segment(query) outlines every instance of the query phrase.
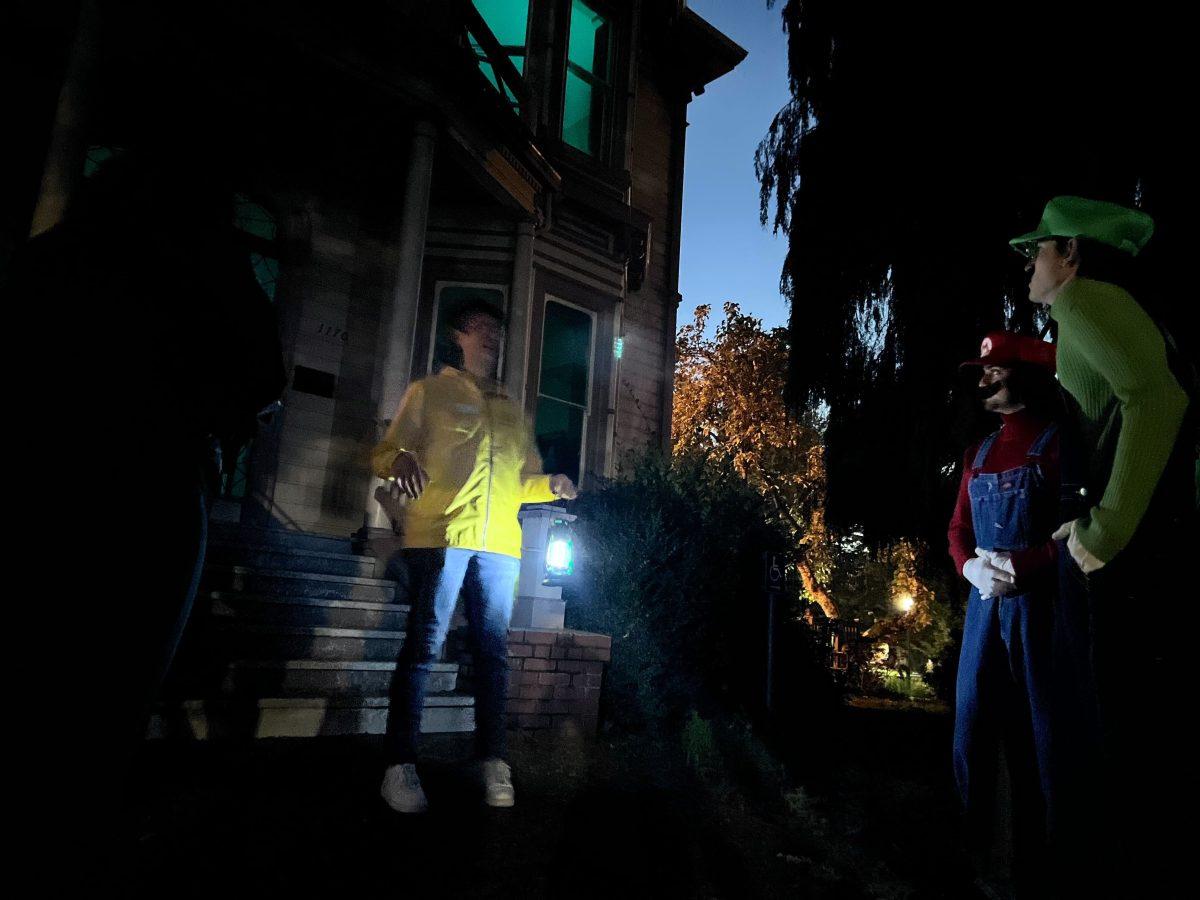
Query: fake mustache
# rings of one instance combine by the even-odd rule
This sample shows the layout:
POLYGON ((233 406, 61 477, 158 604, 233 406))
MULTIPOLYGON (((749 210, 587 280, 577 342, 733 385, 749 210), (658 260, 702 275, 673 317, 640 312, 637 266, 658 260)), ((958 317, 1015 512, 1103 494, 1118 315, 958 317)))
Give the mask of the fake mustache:
POLYGON ((1005 382, 1002 381, 998 382, 994 382, 986 386, 976 386, 976 394, 979 400, 986 400, 995 395, 1005 388, 1005 382))

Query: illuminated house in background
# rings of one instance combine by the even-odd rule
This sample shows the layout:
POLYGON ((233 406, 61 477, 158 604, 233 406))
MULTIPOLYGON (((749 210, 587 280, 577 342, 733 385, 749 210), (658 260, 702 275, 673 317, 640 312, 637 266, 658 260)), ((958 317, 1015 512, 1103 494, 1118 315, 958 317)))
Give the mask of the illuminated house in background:
POLYGON ((506 309, 509 324, 500 375, 534 422, 547 467, 576 476, 586 488, 595 476, 611 476, 627 451, 666 443, 669 436, 686 108, 692 96, 738 63, 745 53, 677 0, 458 0, 296 4, 273 0, 210 3, 202 10, 136 0, 100 4, 101 68, 89 115, 89 167, 167 127, 233 155, 242 175, 238 220, 259 275, 279 311, 290 383, 284 409, 227 480, 221 520, 343 536, 379 519, 364 459, 407 384, 437 368, 446 350, 446 318, 455 304, 480 296, 506 309))
POLYGON ((232 465, 214 513, 219 538, 336 555, 348 549, 352 532, 369 541, 391 535, 366 461, 408 383, 435 371, 447 359, 447 320, 457 304, 480 297, 506 310, 508 327, 498 375, 532 420, 547 471, 566 472, 586 489, 616 472, 626 454, 669 443, 686 115, 691 97, 739 63, 746 53, 677 0, 364 0, 348 3, 218 0, 201 7, 136 0, 100 2, 98 76, 86 94, 86 154, 74 162, 85 175, 113 154, 169 131, 232 156, 239 176, 236 223, 259 279, 278 311, 289 383, 282 409, 250 446, 226 453, 232 465), (287 532, 307 539, 282 543, 262 536, 287 532))

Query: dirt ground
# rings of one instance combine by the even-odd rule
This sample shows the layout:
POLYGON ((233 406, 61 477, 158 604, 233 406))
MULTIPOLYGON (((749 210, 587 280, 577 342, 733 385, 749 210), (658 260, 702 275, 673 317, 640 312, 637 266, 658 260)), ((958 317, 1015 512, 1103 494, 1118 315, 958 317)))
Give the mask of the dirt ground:
POLYGON ((512 810, 488 810, 481 802, 468 741, 453 736, 428 740, 422 775, 432 806, 423 817, 403 817, 388 811, 376 794, 385 757, 378 738, 261 741, 250 745, 157 743, 146 746, 133 813, 136 848, 125 879, 129 895, 185 897, 366 895, 464 897, 666 897, 963 898, 976 896, 955 838, 957 822, 949 768, 949 718, 944 710, 879 703, 847 706, 833 732, 819 735, 822 763, 798 777, 743 758, 720 771, 697 772, 675 740, 628 735, 562 742, 538 734, 514 735, 511 755, 518 803, 512 810))

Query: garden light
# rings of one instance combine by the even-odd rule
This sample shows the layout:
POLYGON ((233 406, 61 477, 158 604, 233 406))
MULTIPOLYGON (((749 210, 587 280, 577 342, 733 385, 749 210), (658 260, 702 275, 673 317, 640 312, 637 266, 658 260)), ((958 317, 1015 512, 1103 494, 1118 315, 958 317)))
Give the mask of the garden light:
POLYGON ((897 597, 896 602, 897 607, 904 613, 910 612, 914 608, 915 601, 911 594, 902 594, 897 597))

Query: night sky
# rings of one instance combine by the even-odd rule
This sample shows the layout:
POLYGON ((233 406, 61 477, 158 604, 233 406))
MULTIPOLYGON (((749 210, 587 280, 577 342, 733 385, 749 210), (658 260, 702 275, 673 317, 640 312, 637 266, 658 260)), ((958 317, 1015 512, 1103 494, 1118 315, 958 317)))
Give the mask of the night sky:
POLYGON ((787 241, 760 226, 758 216, 758 187, 753 168, 754 149, 766 132, 773 116, 788 101, 786 39, 781 26, 781 3, 768 10, 765 0, 689 0, 688 6, 746 49, 750 54, 734 71, 715 82, 689 105, 679 289, 684 297, 679 313, 680 323, 690 320, 694 307, 707 302, 717 308, 728 299, 741 303, 745 311, 762 318, 767 327, 786 325, 788 309, 777 288, 787 241))

